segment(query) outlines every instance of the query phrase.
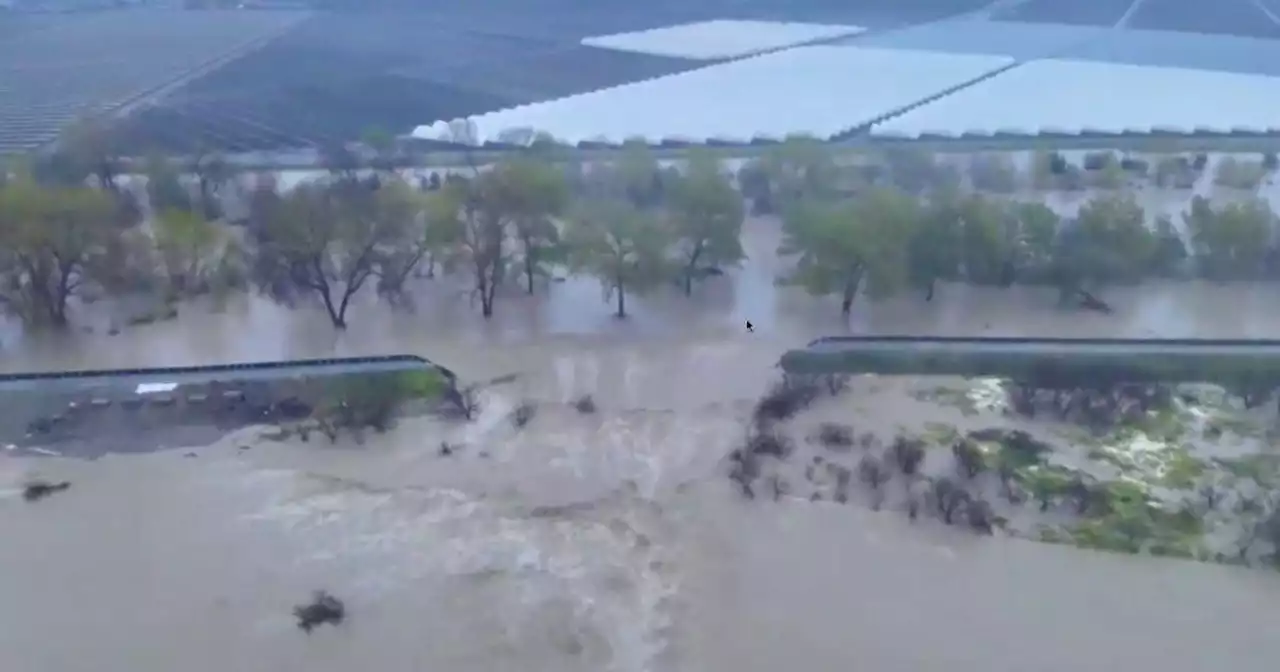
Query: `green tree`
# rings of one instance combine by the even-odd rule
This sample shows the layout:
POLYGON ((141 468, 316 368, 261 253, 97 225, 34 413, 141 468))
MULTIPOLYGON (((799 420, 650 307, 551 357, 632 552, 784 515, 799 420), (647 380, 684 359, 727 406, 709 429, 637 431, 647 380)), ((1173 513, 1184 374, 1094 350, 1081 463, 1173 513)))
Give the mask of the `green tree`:
POLYGON ((187 170, 195 178, 201 211, 205 219, 210 221, 218 219, 223 215, 218 201, 218 197, 222 189, 232 178, 234 174, 233 168, 221 154, 202 148, 188 161, 187 170))
POLYGON ((369 165, 375 170, 385 174, 390 174, 394 172, 397 165, 401 162, 401 158, 398 154, 395 136, 381 127, 371 127, 364 130, 361 134, 361 141, 365 148, 370 152, 369 165))
POLYGON ((1200 275, 1215 280, 1231 280, 1254 279, 1260 276, 1269 251, 1276 222, 1275 216, 1265 202, 1256 198, 1215 208, 1206 198, 1198 196, 1193 199, 1188 212, 1183 216, 1191 239, 1194 260, 1200 275))
POLYGON ((395 303, 406 302, 405 284, 414 271, 425 261, 428 265, 428 277, 433 277, 437 256, 448 250, 450 232, 434 204, 440 197, 439 192, 422 193, 416 190, 399 178, 393 178, 381 184, 378 197, 385 216, 409 223, 401 231, 402 239, 385 248, 378 279, 378 293, 395 303))
POLYGON ((1150 274, 1159 277, 1172 277, 1182 274, 1190 254, 1182 236, 1168 216, 1162 215, 1157 218, 1154 229, 1155 249, 1152 256, 1150 274))
POLYGON ((223 291, 240 287, 244 279, 238 271, 240 249, 224 229, 193 212, 181 210, 166 210, 159 214, 154 224, 155 248, 170 291, 176 297, 223 291))
POLYGON ((254 230, 250 269, 252 281, 263 293, 282 304, 291 306, 304 299, 315 299, 321 303, 335 328, 344 329, 347 324, 347 313, 353 299, 369 279, 380 272, 387 250, 403 239, 404 228, 411 224, 400 217, 401 211, 388 206, 380 191, 362 195, 355 192, 365 187, 341 182, 333 184, 303 184, 292 190, 265 214, 262 228, 254 230))
POLYGON ((957 218, 961 231, 961 262, 967 281, 981 285, 1003 285, 1008 281, 1018 235, 1017 222, 1009 206, 1004 202, 974 194, 961 199, 957 208, 957 218))
POLYGON ((118 178, 124 170, 124 163, 117 153, 115 144, 106 125, 91 119, 84 119, 76 122, 64 130, 55 149, 53 164, 62 166, 59 172, 65 180, 63 184, 81 184, 86 176, 93 176, 100 187, 113 192, 118 191, 118 178))
POLYGON ((535 277, 544 270, 544 264, 560 260, 561 254, 560 231, 556 220, 563 212, 569 200, 568 186, 563 172, 550 163, 539 160, 534 156, 518 156, 499 164, 488 177, 493 186, 487 197, 496 201, 493 205, 511 225, 515 240, 519 243, 527 294, 533 294, 535 277))
POLYGON ((456 261, 469 267, 474 281, 472 295, 480 298, 483 317, 488 318, 493 316, 497 290, 504 276, 507 263, 506 242, 506 229, 501 211, 497 208, 497 199, 491 196, 493 179, 489 173, 482 173, 473 178, 448 180, 432 201, 428 215, 440 240, 446 241, 456 261))
POLYGON ((873 298, 885 296, 895 291, 907 280, 909 243, 921 216, 914 199, 903 192, 889 189, 876 189, 851 202, 834 204, 808 202, 793 208, 784 219, 784 241, 779 254, 797 257, 794 269, 779 280, 782 284, 802 286, 813 295, 841 294, 841 313, 848 315, 858 293, 865 290, 873 298))
POLYGON ((67 326, 70 301, 94 281, 96 273, 109 268, 119 260, 111 258, 113 231, 106 223, 112 215, 114 203, 106 193, 83 187, 44 188, 24 179, 0 189, 0 302, 6 311, 33 325, 67 326))
POLYGON ((175 165, 162 156, 154 155, 147 158, 144 168, 146 179, 146 191, 152 212, 157 213, 171 210, 194 211, 196 208, 190 193, 182 181, 182 175, 175 165))
POLYGON ((1057 279, 1064 300, 1077 295, 1083 296, 1087 302, 1096 302, 1091 293, 1108 285, 1139 282, 1151 266, 1156 240, 1146 223, 1144 210, 1129 193, 1096 197, 1081 207, 1075 220, 1067 224, 1059 234, 1054 256, 1057 279))
POLYGON ((836 196, 839 171, 828 147, 818 139, 804 135, 791 135, 779 144, 769 148, 762 156, 760 164, 767 179, 768 198, 773 210, 784 213, 792 205, 815 199, 825 200, 836 196))
POLYGON ((616 185, 604 195, 611 196, 619 191, 635 208, 645 210, 654 209, 663 205, 665 193, 661 170, 656 158, 644 140, 633 140, 625 143, 621 154, 616 162, 601 177, 612 182, 616 185))
POLYGON ((605 292, 605 300, 615 300, 617 318, 626 318, 626 298, 628 292, 638 293, 657 287, 672 276, 666 256, 671 237, 653 215, 637 209, 626 201, 607 200, 588 203, 570 220, 567 233, 571 268, 596 276, 605 292))
POLYGON ((1031 284, 1039 284, 1051 279, 1053 271, 1053 257, 1055 244, 1061 224, 1061 219, 1057 213, 1047 206, 1039 202, 1023 203, 1011 204, 1011 218, 1015 229, 1012 266, 1012 277, 1006 278, 1007 282, 1025 282, 1031 284))
POLYGON ((936 195, 926 203, 920 214, 919 221, 908 244, 908 274, 912 286, 924 292, 926 302, 933 299, 938 282, 959 277, 962 255, 962 225, 959 205, 961 197, 956 191, 936 195))
POLYGON ((698 278, 700 269, 706 267, 720 267, 739 263, 745 257, 741 243, 741 232, 745 213, 741 195, 724 174, 718 158, 710 153, 699 152, 691 155, 685 173, 674 182, 671 197, 671 214, 682 267, 681 278, 686 296, 691 296, 694 280, 698 278))

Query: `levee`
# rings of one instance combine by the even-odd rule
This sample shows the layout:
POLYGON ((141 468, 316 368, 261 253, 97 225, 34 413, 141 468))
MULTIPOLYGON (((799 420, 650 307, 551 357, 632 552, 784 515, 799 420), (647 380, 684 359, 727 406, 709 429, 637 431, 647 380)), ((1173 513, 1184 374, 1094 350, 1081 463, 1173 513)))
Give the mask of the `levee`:
POLYGON ((305 417, 334 383, 357 379, 375 387, 396 383, 390 378, 408 372, 434 371, 452 385, 456 378, 453 372, 421 357, 389 356, 245 363, 208 366, 0 374, 0 441, 13 450, 90 457, 110 452, 144 452, 160 448, 206 442, 233 428, 305 417))
POLYGON ((1280 340, 1189 340, 1009 338, 964 338, 896 336, 822 338, 784 354, 780 365, 789 374, 820 374, 943 375, 1010 378, 1042 387, 1084 387, 1126 383, 1201 382, 1256 388, 1280 388, 1280 340))

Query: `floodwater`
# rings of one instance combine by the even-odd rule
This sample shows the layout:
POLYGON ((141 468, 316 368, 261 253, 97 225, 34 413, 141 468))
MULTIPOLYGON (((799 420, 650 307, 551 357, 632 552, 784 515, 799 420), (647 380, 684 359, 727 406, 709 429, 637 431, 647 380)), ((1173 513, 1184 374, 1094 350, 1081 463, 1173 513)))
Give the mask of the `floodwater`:
MULTIPOLYGON (((775 225, 753 221, 746 241, 751 265, 702 287, 692 303, 674 291, 629 301, 637 315, 619 323, 592 282, 552 283, 548 298, 505 297, 493 322, 483 324, 459 287, 424 279, 417 312, 394 312, 381 305, 357 305, 350 330, 338 336, 314 310, 285 311, 252 298, 233 302, 220 312, 189 306, 179 319, 107 334, 111 316, 93 315, 87 330, 54 340, 6 332, 2 367, 9 371, 184 364, 376 353, 420 353, 475 381, 516 373, 516 382, 491 389, 482 416, 464 427, 415 418, 365 446, 266 441, 250 428, 211 446, 91 462, 0 456, 0 669, 78 672, 328 671, 349 669, 554 672, 773 672, 780 669, 908 671, 1271 670, 1280 652, 1280 580, 1270 573, 1182 562, 1100 554, 906 523, 900 515, 829 503, 744 501, 728 488, 721 459, 741 438, 752 403, 772 380, 780 352, 816 336, 845 332, 1084 336, 1268 336, 1280 330, 1270 286, 1153 285, 1110 292, 1115 317, 1059 311, 1054 293, 946 287, 931 304, 914 297, 858 306, 846 325, 834 305, 773 287, 775 225), (289 609, 320 587, 346 600, 349 621, 305 635, 295 627, 289 609), (14 487, 32 475, 73 481, 73 488, 36 504, 23 503, 14 487), (538 418, 517 433, 504 414, 523 398, 540 404, 538 418), (581 417, 566 402, 593 393, 601 411, 581 417), (441 440, 465 446, 451 457, 438 455, 441 440)), ((891 414, 901 400, 887 394, 879 407, 848 412, 853 425, 891 414)))

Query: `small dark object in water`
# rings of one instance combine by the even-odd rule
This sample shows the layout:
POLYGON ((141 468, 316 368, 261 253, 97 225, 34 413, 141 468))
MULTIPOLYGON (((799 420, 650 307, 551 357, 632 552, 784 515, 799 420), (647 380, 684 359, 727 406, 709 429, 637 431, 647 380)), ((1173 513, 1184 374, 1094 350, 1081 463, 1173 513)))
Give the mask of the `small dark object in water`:
POLYGON ((925 457, 924 442, 917 439, 897 437, 891 448, 892 457, 902 473, 908 476, 914 475, 918 470, 925 457))
POLYGON ((775 457, 779 459, 785 459, 792 453, 793 447, 788 439, 781 435, 770 432, 754 432, 746 439, 747 449, 750 454, 758 456, 766 455, 775 457))
POLYGON ((948 525, 952 525, 956 513, 962 509, 970 500, 968 493, 955 484, 951 479, 943 477, 934 482, 932 492, 933 502, 944 523, 948 525))
POLYGON ((441 441, 439 448, 439 455, 446 457, 450 456, 454 453, 456 449, 452 445, 447 442, 441 441))
POLYGON ((33 481, 24 485, 23 494, 24 499, 29 502, 37 501, 46 497, 56 492, 64 491, 70 488, 71 484, 68 480, 55 483, 51 483, 43 481, 33 481))
POLYGON ((857 469, 858 476, 861 481, 871 487, 874 491, 878 491, 890 478, 890 473, 883 460, 873 455, 864 455, 859 462, 857 469))
POLYGON ((55 419, 42 417, 32 420, 27 426, 27 434, 32 435, 42 435, 50 433, 54 428, 56 423, 55 419))
POLYGON ((836 423, 827 422, 822 424, 819 429, 818 438, 819 442, 826 447, 835 450, 847 449, 853 446, 854 442, 853 429, 849 426, 836 423))
POLYGON ((343 622, 345 615, 345 607, 342 601, 323 590, 314 592, 311 603, 296 606, 293 612, 298 621, 298 627, 309 634, 314 627, 326 623, 336 625, 343 622))
POLYGON ((995 518, 993 510, 988 502, 980 498, 970 501, 966 509, 966 518, 971 529, 979 534, 990 535, 994 533, 995 518))
POLYGON ((594 414, 597 410, 597 406, 592 396, 588 394, 589 395, 584 395, 573 402, 574 409, 581 414, 594 414))
POLYGON ((307 418, 312 414, 313 410, 312 406, 301 400, 295 397, 290 397, 275 403, 271 410, 270 415, 281 419, 290 420, 301 420, 307 418))
POLYGON ((1084 309, 1098 312, 1106 314, 1111 314, 1115 311, 1109 304, 1096 297, 1090 293, 1082 290, 1077 290, 1079 298, 1079 306, 1084 309))
POLYGON ((517 429, 522 429, 531 421, 536 414, 536 407, 532 404, 528 402, 522 402, 513 412, 511 418, 512 422, 517 429))

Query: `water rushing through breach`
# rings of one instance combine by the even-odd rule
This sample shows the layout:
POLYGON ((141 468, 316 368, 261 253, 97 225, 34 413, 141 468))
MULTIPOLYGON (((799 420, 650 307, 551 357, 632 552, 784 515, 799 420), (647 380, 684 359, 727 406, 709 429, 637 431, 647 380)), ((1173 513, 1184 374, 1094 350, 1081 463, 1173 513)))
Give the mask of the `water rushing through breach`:
MULTIPOLYGON (((594 287, 570 282, 552 286, 553 301, 507 300, 494 324, 480 325, 462 297, 437 289, 413 315, 362 304, 349 332, 336 338, 316 313, 282 311, 253 299, 219 313, 188 309, 180 319, 106 336, 105 323, 57 342, 9 336, 2 366, 9 370, 201 363, 341 354, 417 352, 449 366, 471 381, 518 373, 514 382, 490 388, 482 416, 466 426, 417 417, 364 445, 266 441, 250 428, 210 446, 91 462, 0 456, 0 670, 67 672, 434 670, 457 672, 773 672, 782 669, 903 671, 1271 670, 1280 652, 1280 581, 1265 572, 1084 552, 1006 539, 984 539, 848 504, 744 501, 726 483, 722 458, 740 440, 753 402, 776 374, 773 365, 785 347, 841 330, 834 306, 773 288, 767 257, 732 278, 714 281, 694 303, 675 296, 635 300, 636 319, 614 323, 594 287), (345 599, 349 620, 304 636, 289 611, 318 587, 345 599), (73 481, 73 488, 36 504, 23 503, 15 487, 31 474, 73 481), (524 399, 541 409, 529 427, 517 432, 505 413, 524 399), (567 402, 593 393, 600 412, 581 416, 567 402), (740 329, 744 314, 759 326, 753 336, 740 329), (441 457, 440 442, 463 446, 441 457)), ((1111 317, 1059 312, 1045 293, 947 288, 927 306, 914 296, 858 310, 853 329, 884 332, 1078 335, 1259 336, 1277 333, 1268 287, 1147 286, 1108 294, 1120 314, 1111 317)), ((868 388, 843 412, 850 423, 929 421, 906 398, 868 388)), ((748 241, 748 250, 773 246, 767 229, 748 241)))

